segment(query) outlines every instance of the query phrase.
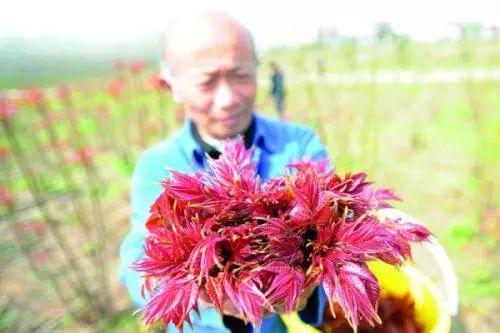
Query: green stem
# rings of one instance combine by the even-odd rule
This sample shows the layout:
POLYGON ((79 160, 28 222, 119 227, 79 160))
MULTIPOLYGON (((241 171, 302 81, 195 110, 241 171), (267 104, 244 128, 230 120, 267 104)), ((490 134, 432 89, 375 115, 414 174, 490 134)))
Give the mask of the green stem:
POLYGON ((39 193, 33 180, 34 177, 31 170, 27 166, 26 159, 21 148, 19 143, 16 138, 14 131, 12 130, 9 122, 6 121, 2 122, 7 138, 15 157, 17 163, 21 171, 27 182, 28 189, 33 197, 36 206, 39 210, 44 221, 57 244, 61 249, 66 260, 76 277, 76 282, 72 283, 83 295, 88 300, 89 304, 98 314, 99 308, 95 306, 94 299, 89 291, 88 287, 80 277, 81 270, 77 262, 76 256, 67 243, 57 226, 55 221, 50 216, 49 212, 40 199, 39 193))
MULTIPOLYGON (((80 155, 80 162, 84 167, 86 177, 92 205, 91 210, 94 214, 94 226, 97 243, 102 247, 103 251, 95 250, 91 251, 90 255, 95 266, 97 274, 99 278, 103 295, 105 299, 105 304, 104 308, 108 311, 112 312, 112 304, 111 297, 109 293, 110 287, 108 281, 108 265, 106 259, 105 247, 106 241, 106 234, 103 228, 104 219, 100 205, 98 192, 96 196, 96 191, 99 185, 94 183, 98 176, 94 168, 87 166, 85 159, 80 155)), ((70 104, 69 100, 67 104, 69 122, 77 139, 76 144, 73 148, 83 148, 83 139, 77 124, 77 119, 70 104)), ((92 237, 91 233, 92 231, 91 224, 84 221, 83 225, 87 241, 92 242, 92 237)), ((66 175, 66 182, 71 186, 76 188, 71 172, 66 175)), ((82 211, 81 206, 76 205, 77 212, 80 212, 79 218, 85 220, 85 217, 81 216, 82 211)), ((49 134, 56 139, 56 133, 52 132, 49 134)), ((60 160, 63 158, 58 150, 60 160)))

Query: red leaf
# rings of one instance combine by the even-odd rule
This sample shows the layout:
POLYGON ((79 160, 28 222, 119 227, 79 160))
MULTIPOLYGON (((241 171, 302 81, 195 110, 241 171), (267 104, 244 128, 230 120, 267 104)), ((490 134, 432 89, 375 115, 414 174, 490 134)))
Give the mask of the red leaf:
POLYGON ((164 221, 161 215, 157 213, 151 213, 151 214, 145 224, 147 229, 150 230, 155 228, 164 227, 165 225, 164 221))
POLYGON ((225 294, 222 281, 220 279, 209 276, 206 281, 205 289, 212 302, 214 306, 221 315, 223 315, 223 306, 225 294))
POLYGON ((169 170, 171 174, 171 178, 163 183, 163 188, 169 195, 178 200, 191 203, 198 203, 202 202, 207 199, 207 194, 203 183, 200 178, 200 175, 195 175, 193 176, 181 173, 174 170, 169 170))
POLYGON ((343 248, 346 253, 352 254, 357 260, 361 256, 364 260, 368 260, 371 256, 375 256, 382 252, 392 252, 396 250, 394 247, 394 235, 382 224, 373 218, 364 218, 354 222, 349 223, 343 222, 339 223, 336 233, 336 248, 343 248))
POLYGON ((245 314, 242 309, 241 305, 239 304, 240 300, 238 293, 237 286, 238 281, 234 275, 227 271, 223 278, 223 284, 224 290, 226 294, 229 299, 240 313, 242 317, 246 318, 245 314))
POLYGON ((125 67, 125 63, 120 59, 114 59, 111 65, 113 69, 117 70, 121 70, 125 67))
POLYGON ((360 318, 364 318, 369 324, 382 323, 376 311, 377 304, 379 296, 379 288, 377 280, 365 264, 359 264, 352 262, 342 263, 338 271, 337 280, 338 282, 335 287, 335 299, 342 309, 347 319, 352 327, 356 327, 359 323, 360 318))
POLYGON ((3 206, 7 208, 11 208, 13 207, 15 203, 14 198, 11 191, 8 187, 0 187, 0 204, 3 206))
POLYGON ((184 257, 180 251, 176 251, 170 246, 165 246, 159 243, 147 241, 144 246, 145 257, 132 264, 132 268, 137 271, 146 273, 149 276, 154 276, 158 277, 171 275, 173 269, 178 270, 186 256, 185 254, 184 257))
POLYGON ((45 93, 40 89, 29 89, 25 91, 24 92, 24 96, 25 100, 34 105, 40 105, 44 103, 45 101, 45 93))
POLYGON ((297 202, 294 207, 290 210, 290 218, 292 219, 293 223, 298 225, 299 226, 307 225, 311 222, 312 214, 310 208, 303 203, 301 202, 297 202))
POLYGON ((210 182, 214 185, 213 189, 217 192, 222 193, 229 197, 235 197, 238 192, 257 194, 259 186, 259 182, 256 175, 255 166, 251 159, 251 150, 246 150, 241 136, 238 140, 231 141, 227 141, 220 158, 216 160, 209 159, 209 168, 211 172, 210 182))
POLYGON ((212 234, 198 243, 191 253, 189 261, 189 267, 191 272, 205 278, 210 274, 212 270, 218 268, 222 270, 224 266, 223 258, 220 257, 220 253, 222 252, 221 243, 229 243, 224 237, 212 234))
POLYGON ((145 62, 140 60, 136 60, 129 64, 129 69, 130 73, 135 74, 136 74, 144 70, 146 66, 146 64, 145 62))
POLYGON ((238 302, 234 304, 239 308, 246 318, 252 323, 254 327, 260 326, 262 321, 263 309, 271 307, 263 292, 261 291, 257 282, 252 277, 249 273, 248 276, 243 276, 238 285, 238 290, 237 292, 238 302))
POLYGON ((425 227, 419 224, 411 223, 400 223, 398 226, 398 231, 399 235, 403 237, 406 240, 416 242, 422 242, 428 240, 431 234, 429 230, 425 227))
POLYGON ((121 97, 123 93, 125 87, 125 83, 123 79, 122 78, 118 78, 108 83, 107 88, 107 93, 112 97, 117 99, 121 97))
POLYGON ((57 95, 59 98, 60 99, 64 101, 68 101, 71 96, 71 90, 69 86, 65 85, 61 86, 57 89, 57 95))
POLYGON ((10 150, 6 147, 0 147, 0 162, 2 162, 9 156, 10 152, 10 150))
POLYGON ((17 111, 14 107, 8 100, 4 99, 0 99, 0 121, 6 121, 12 117, 17 111))
POLYGON ((171 322, 175 324, 178 328, 182 327, 183 322, 189 319, 189 312, 195 308, 199 293, 199 287, 197 283, 191 279, 182 276, 178 276, 167 280, 159 280, 157 284, 158 291, 146 305, 145 309, 144 318, 146 324, 151 324, 157 321, 162 320, 167 324, 171 322))
POLYGON ((285 305, 285 311, 292 312, 296 304, 296 302, 303 289, 305 281, 305 277, 304 273, 301 269, 293 268, 283 262, 274 261, 262 269, 274 273, 274 277, 271 284, 266 292, 266 296, 271 304, 275 304, 279 301, 283 301, 285 305))

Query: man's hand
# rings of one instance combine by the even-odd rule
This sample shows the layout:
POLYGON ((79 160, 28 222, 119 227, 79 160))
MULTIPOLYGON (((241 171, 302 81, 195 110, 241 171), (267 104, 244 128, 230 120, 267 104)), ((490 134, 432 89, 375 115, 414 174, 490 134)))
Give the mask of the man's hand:
MULTIPOLYGON (((243 316, 234 305, 232 301, 226 296, 224 299, 222 309, 224 315, 228 315, 244 320, 243 316)), ((297 312, 303 310, 306 306, 309 298, 314 291, 317 286, 312 286, 314 287, 310 287, 304 291, 297 301, 297 306, 295 310, 297 312)), ((202 307, 209 308, 214 307, 209 297, 203 289, 199 296, 200 304, 202 307)), ((284 304, 279 304, 274 306, 275 313, 285 313, 285 308, 284 304)), ((270 316, 274 313, 267 309, 263 309, 263 318, 270 316)))
MULTIPOLYGON (((222 310, 224 315, 227 315, 244 320, 243 316, 242 315, 234 305, 232 301, 226 296, 225 297, 223 303, 222 310)), ((214 307, 209 297, 203 289, 200 293, 199 298, 200 304, 202 307, 209 308, 214 307)), ((266 309, 264 309, 264 316, 262 317, 268 317, 271 313, 266 309)))

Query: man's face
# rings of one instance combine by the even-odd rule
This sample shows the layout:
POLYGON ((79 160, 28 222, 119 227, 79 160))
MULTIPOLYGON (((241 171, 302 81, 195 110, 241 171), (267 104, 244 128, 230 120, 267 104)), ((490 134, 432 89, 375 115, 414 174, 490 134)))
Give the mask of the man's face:
POLYGON ((243 132, 250 125, 256 94, 256 64, 251 47, 246 35, 239 31, 227 30, 220 34, 209 33, 195 41, 191 42, 191 47, 176 55, 175 69, 177 70, 175 82, 176 87, 174 92, 177 96, 178 102, 182 103, 198 128, 199 132, 217 139, 223 139, 232 137, 243 132))

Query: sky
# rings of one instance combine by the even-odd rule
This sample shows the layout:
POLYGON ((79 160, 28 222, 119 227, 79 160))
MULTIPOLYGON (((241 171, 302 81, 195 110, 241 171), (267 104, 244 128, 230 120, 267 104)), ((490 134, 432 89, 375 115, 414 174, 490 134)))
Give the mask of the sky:
POLYGON ((201 6, 226 10, 244 22, 254 34, 257 46, 262 48, 271 46, 295 44, 314 40, 319 26, 335 26, 340 34, 360 36, 372 33, 375 22, 390 22, 397 31, 410 34, 413 39, 430 40, 453 36, 457 31, 453 24, 457 22, 478 22, 488 26, 494 24, 500 27, 500 0, 420 0, 416 1, 394 0, 315 0, 299 1, 287 0, 216 0, 212 1, 182 0, 89 0, 85 1, 59 0, 0 0, 0 36, 18 36, 26 38, 36 38, 42 36, 74 36, 78 38, 94 40, 126 39, 131 36, 163 30, 171 16, 182 10, 201 6))

